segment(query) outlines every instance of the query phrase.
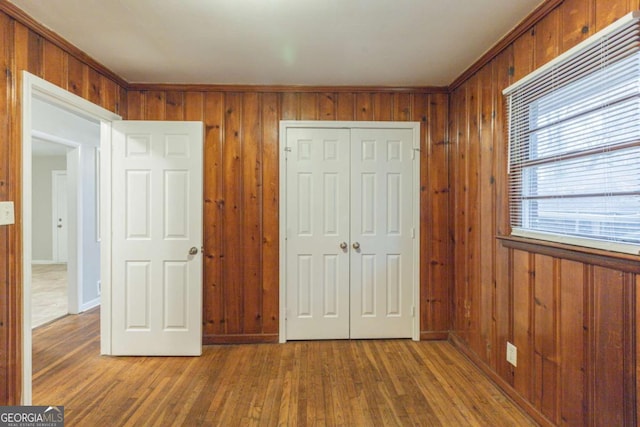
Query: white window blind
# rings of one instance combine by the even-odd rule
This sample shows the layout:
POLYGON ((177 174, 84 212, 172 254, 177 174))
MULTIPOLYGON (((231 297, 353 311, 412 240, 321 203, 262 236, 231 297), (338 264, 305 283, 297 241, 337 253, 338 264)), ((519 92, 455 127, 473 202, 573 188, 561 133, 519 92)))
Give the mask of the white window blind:
POLYGON ((640 249, 640 24, 638 11, 623 18, 505 90, 509 119, 509 173, 510 215, 513 234, 638 254, 640 249))

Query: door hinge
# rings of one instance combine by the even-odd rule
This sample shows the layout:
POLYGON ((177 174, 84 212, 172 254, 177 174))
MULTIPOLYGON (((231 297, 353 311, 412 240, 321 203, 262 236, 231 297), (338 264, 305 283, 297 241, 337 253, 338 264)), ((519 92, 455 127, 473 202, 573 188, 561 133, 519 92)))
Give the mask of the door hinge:
POLYGON ((290 147, 285 147, 284 150, 286 152, 291 152, 292 150, 292 148, 290 147))
POLYGON ((412 238, 416 239, 415 238, 415 228, 412 228, 412 238))
POLYGON ((416 313, 415 306, 412 306, 412 317, 415 317, 416 313))
POLYGON ((422 150, 419 148, 413 148, 412 155, 412 160, 416 158, 415 157, 416 152, 420 152, 422 150))

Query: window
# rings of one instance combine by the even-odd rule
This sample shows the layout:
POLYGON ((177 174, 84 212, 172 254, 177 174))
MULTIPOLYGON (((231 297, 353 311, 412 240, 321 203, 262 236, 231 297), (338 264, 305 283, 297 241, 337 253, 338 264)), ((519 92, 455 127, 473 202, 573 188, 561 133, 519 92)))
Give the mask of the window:
POLYGON ((615 23, 505 90, 509 114, 509 185, 512 234, 637 254, 640 250, 640 34, 639 13, 633 13, 615 23))

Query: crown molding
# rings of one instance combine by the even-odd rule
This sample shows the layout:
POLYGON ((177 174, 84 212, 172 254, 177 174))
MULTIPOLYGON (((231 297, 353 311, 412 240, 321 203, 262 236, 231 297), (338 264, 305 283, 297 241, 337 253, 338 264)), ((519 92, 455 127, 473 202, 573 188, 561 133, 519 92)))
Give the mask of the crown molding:
POLYGON ((444 93, 448 93, 448 87, 444 86, 389 87, 383 86, 316 86, 294 85, 247 85, 225 84, 184 84, 162 83, 130 83, 127 88, 128 90, 141 91, 183 91, 206 92, 241 92, 284 93, 288 92, 303 93, 339 93, 343 92, 358 93, 422 93, 427 94, 444 93))

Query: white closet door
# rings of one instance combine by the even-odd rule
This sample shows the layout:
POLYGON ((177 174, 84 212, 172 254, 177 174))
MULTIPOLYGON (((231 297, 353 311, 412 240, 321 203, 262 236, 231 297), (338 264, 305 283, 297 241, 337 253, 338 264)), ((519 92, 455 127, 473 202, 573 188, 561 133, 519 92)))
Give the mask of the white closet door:
POLYGON ((287 284, 286 307, 286 336, 287 340, 306 339, 332 339, 349 338, 349 211, 349 129, 317 129, 301 128, 287 130, 286 141, 287 176, 286 181, 287 200, 286 215, 286 278, 287 284))
POLYGON ((351 289, 351 338, 408 338, 412 336, 413 282, 413 240, 415 231, 412 223, 414 204, 412 187, 413 171, 413 132, 409 129, 353 129, 351 133, 351 289))

